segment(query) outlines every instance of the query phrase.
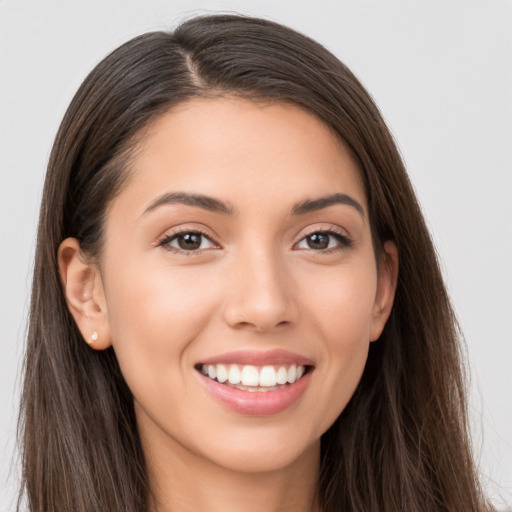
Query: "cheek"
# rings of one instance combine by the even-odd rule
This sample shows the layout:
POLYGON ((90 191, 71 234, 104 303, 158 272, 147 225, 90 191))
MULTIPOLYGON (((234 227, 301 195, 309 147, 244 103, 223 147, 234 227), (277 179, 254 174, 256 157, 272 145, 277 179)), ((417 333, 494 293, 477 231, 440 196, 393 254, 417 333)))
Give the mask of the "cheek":
POLYGON ((369 342, 369 336, 372 323, 377 282, 376 271, 374 264, 355 264, 342 267, 332 272, 319 273, 315 278, 314 287, 304 287, 299 294, 305 299, 304 307, 310 310, 312 319, 328 345, 330 350, 343 350, 351 345, 369 342))
POLYGON ((165 265, 140 265, 135 264, 110 271, 106 289, 109 318, 115 339, 117 333, 130 336, 126 329, 135 329, 135 331, 153 331, 155 338, 166 337, 172 333, 176 334, 183 326, 187 332, 195 325, 200 326, 214 300, 213 293, 215 289, 208 285, 201 273, 196 270, 187 268, 175 269, 165 265))
POLYGON ((303 295, 308 297, 309 309, 311 313, 309 331, 316 335, 322 364, 317 376, 322 380, 321 387, 326 390, 324 403, 325 411, 324 428, 328 427, 342 411, 350 399, 358 384, 366 363, 370 341, 370 331, 372 322, 377 281, 373 265, 352 266, 346 272, 342 268, 337 275, 331 275, 329 279, 321 279, 317 276, 315 288, 306 295, 303 290, 303 295))
POLYGON ((158 374, 170 372, 168 366, 170 361, 175 373, 180 371, 185 362, 182 356, 188 345, 201 333, 216 307, 217 298, 216 293, 217 287, 212 283, 208 286, 202 275, 189 269, 172 269, 164 265, 134 265, 112 266, 106 286, 106 292, 112 341, 118 359, 126 379, 130 381, 134 376, 139 381, 148 378, 151 382, 158 378, 158 374))

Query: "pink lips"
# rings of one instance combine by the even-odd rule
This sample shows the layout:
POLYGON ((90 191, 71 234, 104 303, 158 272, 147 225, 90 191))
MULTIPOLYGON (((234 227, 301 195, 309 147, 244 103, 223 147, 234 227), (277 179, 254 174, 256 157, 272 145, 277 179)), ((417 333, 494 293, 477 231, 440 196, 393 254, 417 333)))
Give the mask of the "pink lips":
MULTIPOLYGON (((310 371, 297 381, 272 391, 244 391, 218 382, 198 372, 198 377, 215 399, 232 411, 241 414, 255 416, 266 416, 280 413, 294 404, 302 395, 310 383, 312 372, 310 371)), ((199 366, 211 364, 232 364, 262 366, 269 365, 289 365, 293 364, 312 367, 313 363, 310 359, 282 350, 263 351, 241 351, 228 353, 213 357, 200 362, 199 366)))
POLYGON ((289 365, 293 364, 307 366, 312 366, 315 364, 311 360, 302 356, 280 349, 268 351, 237 351, 215 356, 200 362, 200 364, 234 364, 259 366, 270 365, 289 365))

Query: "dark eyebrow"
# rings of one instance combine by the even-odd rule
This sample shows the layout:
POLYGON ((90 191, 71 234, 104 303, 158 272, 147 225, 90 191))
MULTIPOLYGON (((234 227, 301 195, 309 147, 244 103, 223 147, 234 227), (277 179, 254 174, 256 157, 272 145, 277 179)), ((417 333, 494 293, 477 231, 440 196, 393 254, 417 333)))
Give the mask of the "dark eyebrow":
MULTIPOLYGON (((223 202, 219 200, 205 195, 180 192, 174 192, 172 193, 167 193, 159 197, 154 201, 145 209, 144 214, 148 213, 163 205, 172 204, 182 204, 202 208, 212 212, 230 216, 235 215, 236 211, 234 207, 228 203, 223 202)), ((325 208, 335 204, 344 204, 354 207, 364 219, 364 210, 360 203, 346 194, 337 193, 332 195, 316 199, 308 199, 294 205, 291 211, 292 215, 301 215, 325 208)))
POLYGON ((145 209, 144 214, 145 214, 163 205, 172 204, 182 204, 197 207, 216 213, 231 216, 235 215, 235 210, 229 203, 225 203, 217 199, 199 194, 193 194, 181 192, 174 192, 172 193, 167 193, 159 197, 154 201, 145 209))
POLYGON ((332 195, 312 200, 305 200, 295 205, 292 209, 292 215, 300 215, 326 208, 335 204, 342 204, 351 206, 356 209, 363 218, 365 217, 364 210, 361 204, 351 197, 345 194, 337 193, 332 195))

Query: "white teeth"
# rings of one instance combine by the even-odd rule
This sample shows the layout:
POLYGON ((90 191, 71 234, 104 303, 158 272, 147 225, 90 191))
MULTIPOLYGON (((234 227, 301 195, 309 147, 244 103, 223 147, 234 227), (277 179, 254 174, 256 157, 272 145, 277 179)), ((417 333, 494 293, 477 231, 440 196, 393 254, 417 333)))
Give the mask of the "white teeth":
POLYGON ((261 386, 268 387, 275 386, 277 382, 276 370, 271 366, 264 366, 261 370, 259 377, 259 385, 261 386))
POLYGON ((257 369, 255 366, 247 365, 243 367, 241 374, 241 381, 243 385, 248 386, 259 386, 259 374, 257 369))
POLYGON ((232 384, 239 384, 241 380, 241 374, 239 369, 237 365, 231 365, 229 369, 228 378, 229 383, 232 384))
POLYGON ((289 384, 294 383, 297 379, 297 369, 295 365, 291 365, 287 372, 287 380, 289 384))
POLYGON ((218 363, 216 370, 217 376, 217 380, 221 383, 223 383, 228 380, 228 371, 225 365, 219 364, 218 363))
POLYGON ((285 367, 280 367, 276 374, 276 383, 281 385, 287 383, 287 371, 285 367))
POLYGON ((247 389, 260 387, 267 388, 275 388, 275 386, 282 386, 288 383, 292 384, 299 380, 305 373, 305 366, 292 364, 288 369, 284 366, 270 366, 258 367, 251 365, 240 366, 236 364, 232 364, 228 366, 224 364, 217 364, 215 365, 202 365, 201 372, 208 377, 221 383, 227 382, 233 385, 242 385, 248 387, 247 389))

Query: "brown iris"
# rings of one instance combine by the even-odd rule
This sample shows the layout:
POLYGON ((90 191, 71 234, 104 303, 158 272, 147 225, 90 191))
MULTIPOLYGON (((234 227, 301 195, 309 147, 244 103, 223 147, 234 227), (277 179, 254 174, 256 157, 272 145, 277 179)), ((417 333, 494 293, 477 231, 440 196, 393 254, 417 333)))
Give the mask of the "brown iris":
POLYGON ((323 233, 314 233, 306 237, 308 246, 312 249, 320 249, 320 250, 328 248, 330 239, 330 235, 323 233))
POLYGON ((177 241, 180 249, 187 250, 196 250, 200 248, 203 235, 199 233, 185 233, 177 236, 177 241))

